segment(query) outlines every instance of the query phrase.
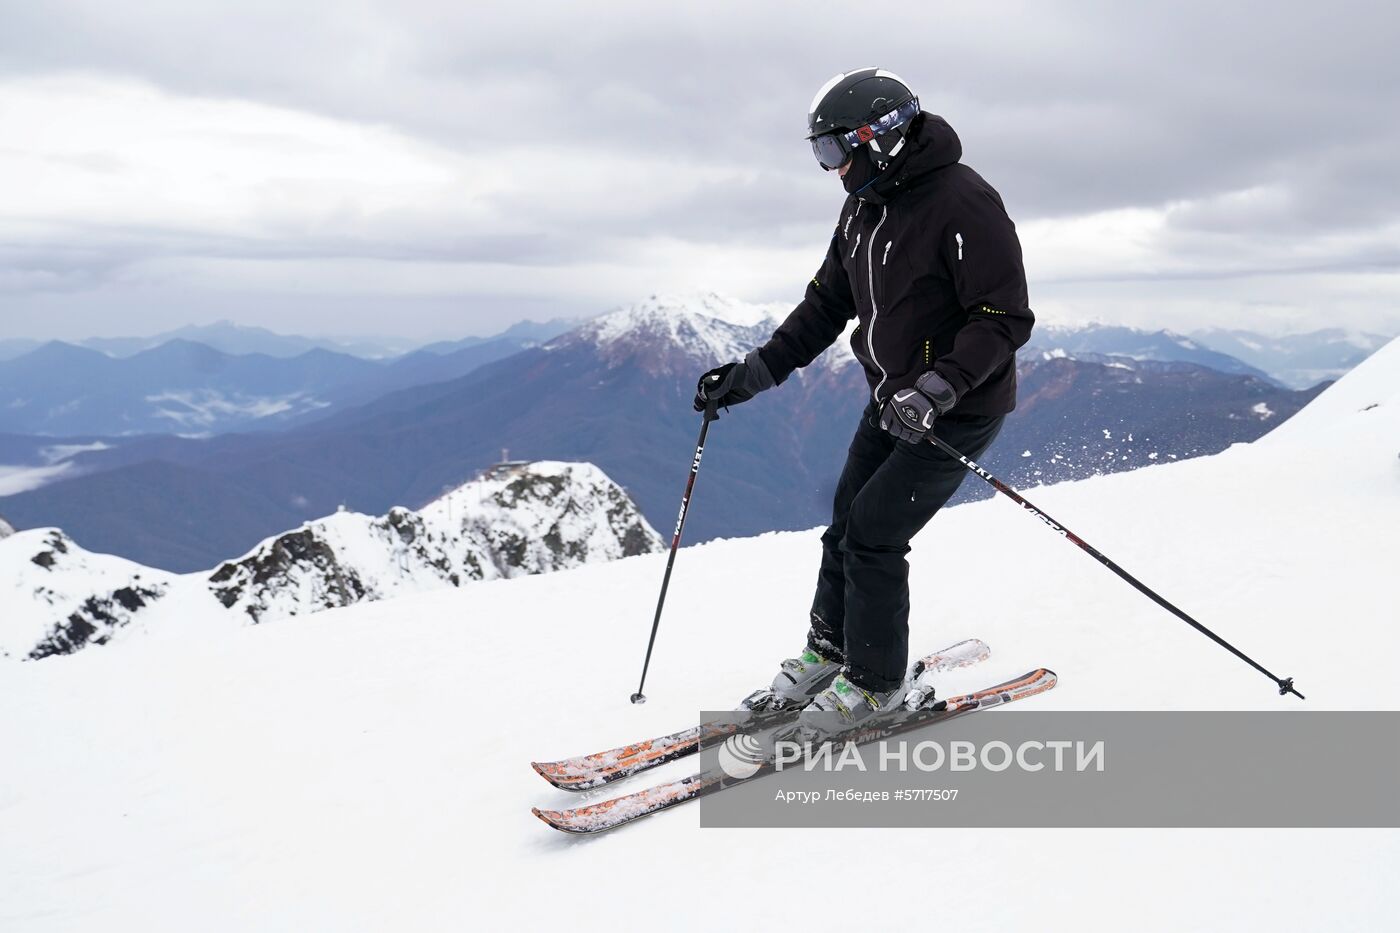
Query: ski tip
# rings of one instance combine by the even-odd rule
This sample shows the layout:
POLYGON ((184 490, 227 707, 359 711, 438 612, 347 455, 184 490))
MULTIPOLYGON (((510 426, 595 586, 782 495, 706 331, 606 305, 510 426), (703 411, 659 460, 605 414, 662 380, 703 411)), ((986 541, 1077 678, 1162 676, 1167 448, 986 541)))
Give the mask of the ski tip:
POLYGON ((549 784, 557 789, 569 791, 579 791, 589 789, 594 786, 594 782, 580 780, 576 779, 572 780, 566 775, 561 773, 557 762, 535 762, 531 761, 530 765, 535 772, 549 784))
POLYGON ((957 642, 933 654, 919 659, 912 667, 911 674, 915 677, 919 677, 931 668, 949 670, 971 666, 989 660, 992 651, 985 642, 977 638, 971 638, 957 642))
POLYGON ((1052 690, 1058 685, 1058 676, 1054 671, 1047 668, 1038 668, 1031 676, 1033 680, 1027 685, 1024 696, 1032 696, 1052 690))
POLYGON ((566 814, 553 810, 545 810, 533 806, 530 811, 538 818, 553 829, 573 835, 586 834, 586 830, 580 829, 568 822, 566 814))

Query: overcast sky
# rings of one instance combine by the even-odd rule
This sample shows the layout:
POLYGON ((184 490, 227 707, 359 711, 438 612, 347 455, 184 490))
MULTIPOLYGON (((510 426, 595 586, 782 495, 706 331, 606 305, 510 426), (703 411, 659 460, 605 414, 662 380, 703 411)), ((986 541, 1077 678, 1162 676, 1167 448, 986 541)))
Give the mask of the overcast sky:
POLYGON ((1220 325, 1280 333, 1329 326, 1400 333, 1400 64, 1400 16, 1392 4, 1276 3, 772 4, 377 2, 143 0, 137 3, 0 1, 0 338, 140 334, 222 318, 294 332, 427 338, 493 332, 518 319, 591 314, 659 291, 718 290, 756 301, 795 300, 820 260, 843 197, 838 180, 818 169, 802 136, 808 101, 833 72, 877 64, 899 74, 961 133, 966 160, 999 189, 1022 234, 1034 308, 1048 322, 1096 320, 1181 330, 1220 325))

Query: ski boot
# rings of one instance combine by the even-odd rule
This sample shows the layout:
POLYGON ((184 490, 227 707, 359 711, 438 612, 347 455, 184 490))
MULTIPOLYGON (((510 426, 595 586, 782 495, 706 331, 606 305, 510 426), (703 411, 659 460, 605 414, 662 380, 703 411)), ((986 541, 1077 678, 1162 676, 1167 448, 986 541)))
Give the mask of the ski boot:
POLYGON ((795 722, 780 730, 774 737, 775 741, 794 742, 807 747, 838 739, 845 734, 869 724, 876 718, 890 715, 902 710, 907 684, 901 684, 890 691, 874 692, 865 690, 852 683, 843 672, 833 680, 830 687, 822 691, 799 713, 795 722))
POLYGON ((781 662, 780 670, 770 687, 754 691, 740 703, 740 708, 757 712, 779 712, 804 708, 818 694, 830 685, 841 669, 840 663, 827 658, 810 648, 805 649, 798 658, 790 658, 781 662))
POLYGON ((906 682, 888 691, 880 692, 868 691, 852 683, 843 672, 835 678, 830 687, 818 694, 803 711, 817 714, 837 714, 842 729, 859 727, 871 719, 894 712, 903 706, 908 686, 906 682))

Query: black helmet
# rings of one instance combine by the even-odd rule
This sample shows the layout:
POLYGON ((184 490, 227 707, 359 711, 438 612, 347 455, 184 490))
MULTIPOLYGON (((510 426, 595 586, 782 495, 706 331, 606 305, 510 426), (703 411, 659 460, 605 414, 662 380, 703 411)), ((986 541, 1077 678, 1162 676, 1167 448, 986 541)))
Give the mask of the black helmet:
POLYGON ((838 169, 858 146, 870 142, 872 159, 880 171, 899 148, 905 128, 919 112, 918 99, 906 84, 892 72, 871 67, 839 74, 824 84, 814 97, 808 113, 808 136, 819 164, 826 170, 838 169), (876 137, 892 135, 892 139, 876 142, 876 137))

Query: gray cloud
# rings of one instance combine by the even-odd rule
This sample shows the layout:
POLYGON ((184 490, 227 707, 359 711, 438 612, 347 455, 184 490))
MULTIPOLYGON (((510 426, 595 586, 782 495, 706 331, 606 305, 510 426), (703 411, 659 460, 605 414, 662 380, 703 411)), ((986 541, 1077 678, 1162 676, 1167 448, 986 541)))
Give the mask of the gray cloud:
MULTIPOLYGON (((1400 149, 1400 69, 1393 54, 1400 13, 1390 6, 1353 3, 1002 4, 877 11, 841 4, 516 4, 265 2, 246 3, 1 3, 0 78, 74 70, 140 77, 176 94, 255 101, 397 130, 484 163, 517 184, 478 203, 508 224, 499 232, 419 226, 387 236, 288 235, 276 242, 175 231, 76 231, 70 249, 11 243, 2 254, 9 292, 97 288, 143 257, 337 258, 556 266, 619 261, 652 237, 723 248, 749 244, 798 250, 809 243, 815 263, 841 197, 833 180, 816 169, 801 137, 806 105, 814 88, 837 69, 880 63, 902 74, 962 135, 967 159, 1001 190, 1017 222, 1172 206, 1159 237, 1160 267, 1128 277, 1161 280, 1313 274, 1312 300, 1326 300, 1318 270, 1396 270, 1394 227, 1400 189, 1391 179, 1400 149), (652 166, 641 177, 588 184, 586 172, 615 159, 652 166), (518 157, 538 150, 553 154, 556 168, 518 157)), ((1062 277, 1089 284, 1125 277, 1107 270, 1062 277)))

